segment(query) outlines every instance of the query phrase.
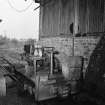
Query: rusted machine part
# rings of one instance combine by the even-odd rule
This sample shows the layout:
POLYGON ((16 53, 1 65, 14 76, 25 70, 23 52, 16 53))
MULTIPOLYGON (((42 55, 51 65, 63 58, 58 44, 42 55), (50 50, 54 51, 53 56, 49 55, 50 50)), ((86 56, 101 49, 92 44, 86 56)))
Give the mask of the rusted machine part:
MULTIPOLYGON (((63 58, 66 60, 62 63, 63 62, 58 62, 57 58, 56 60, 55 52, 53 47, 45 47, 44 49, 44 53, 38 56, 36 53, 36 55, 32 55, 33 65, 33 70, 34 72, 32 76, 28 76, 28 78, 34 82, 35 88, 28 83, 23 81, 22 81, 24 84, 24 86, 22 86, 24 90, 28 90, 30 94, 33 94, 34 92, 35 98, 38 101, 50 99, 58 97, 66 97, 70 94, 74 94, 77 93, 77 83, 80 79, 81 74, 82 70, 82 57, 77 56, 67 57, 67 59, 63 58), (42 61, 43 62, 42 64, 38 61, 42 61), (44 56, 47 54, 49 56, 44 56), (62 68, 58 68, 62 66, 62 68), (61 69, 61 71, 58 70, 61 69), (47 57, 47 61, 46 59, 47 57), (58 64, 55 64, 56 63, 58 64), (59 65, 61 66, 58 66, 59 65)), ((30 74, 30 64, 26 65, 26 74, 30 74)), ((38 50, 39 51, 37 47, 36 50, 38 50)), ((21 80, 23 77, 22 75, 22 77, 21 80)), ((21 81, 20 79, 19 81, 21 81)))

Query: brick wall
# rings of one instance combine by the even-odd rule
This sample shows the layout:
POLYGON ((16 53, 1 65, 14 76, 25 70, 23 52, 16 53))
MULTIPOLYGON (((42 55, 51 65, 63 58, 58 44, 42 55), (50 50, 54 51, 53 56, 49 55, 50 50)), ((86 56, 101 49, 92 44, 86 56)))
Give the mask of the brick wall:
MULTIPOLYGON (((60 52, 59 56, 58 57, 62 62, 63 58, 70 56, 72 56, 72 50, 73 46, 72 48, 73 44, 73 38, 71 37, 51 37, 49 38, 44 38, 40 39, 40 44, 43 46, 51 47, 55 47, 56 50, 60 52)), ((84 68, 85 68, 87 67, 89 59, 89 57, 96 45, 99 39, 100 38, 94 37, 78 37, 74 38, 74 55, 77 56, 83 56, 85 59, 84 64, 84 68)), ((85 72, 86 69, 84 69, 85 72)))

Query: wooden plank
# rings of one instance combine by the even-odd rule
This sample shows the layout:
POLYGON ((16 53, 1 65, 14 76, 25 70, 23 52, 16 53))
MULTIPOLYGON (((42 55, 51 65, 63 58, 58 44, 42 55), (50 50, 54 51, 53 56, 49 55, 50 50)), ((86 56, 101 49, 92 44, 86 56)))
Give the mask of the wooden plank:
POLYGON ((88 6, 89 13, 87 14, 89 15, 88 19, 89 23, 88 21, 88 28, 87 26, 88 30, 87 28, 88 32, 103 32, 104 30, 103 31, 104 23, 103 25, 104 19, 104 0, 92 0, 90 1, 88 0, 87 4, 88 3, 87 7, 88 6), (95 5, 92 5, 93 4, 95 5))

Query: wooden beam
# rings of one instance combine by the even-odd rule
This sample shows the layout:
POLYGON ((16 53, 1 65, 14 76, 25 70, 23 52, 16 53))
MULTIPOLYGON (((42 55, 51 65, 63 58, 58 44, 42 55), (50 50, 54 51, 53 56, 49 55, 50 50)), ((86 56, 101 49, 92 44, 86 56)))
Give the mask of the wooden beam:
POLYGON ((40 3, 42 1, 40 0, 35 0, 35 3, 40 3))
POLYGON ((79 23, 79 0, 74 0, 74 19, 75 17, 74 22, 74 35, 78 33, 79 29, 78 31, 79 23))

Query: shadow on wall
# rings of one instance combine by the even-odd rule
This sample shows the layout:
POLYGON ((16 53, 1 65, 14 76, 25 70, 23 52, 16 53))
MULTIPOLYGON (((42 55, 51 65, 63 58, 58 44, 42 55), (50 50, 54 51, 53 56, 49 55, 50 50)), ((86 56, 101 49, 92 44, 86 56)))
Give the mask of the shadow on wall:
POLYGON ((89 94, 94 94, 94 95, 99 97, 103 99, 105 99, 105 33, 100 39, 95 48, 92 54, 91 54, 89 63, 87 69, 85 80, 85 89, 91 93, 89 94))

